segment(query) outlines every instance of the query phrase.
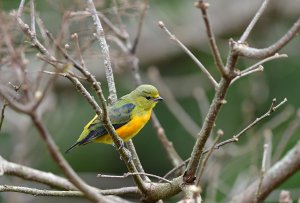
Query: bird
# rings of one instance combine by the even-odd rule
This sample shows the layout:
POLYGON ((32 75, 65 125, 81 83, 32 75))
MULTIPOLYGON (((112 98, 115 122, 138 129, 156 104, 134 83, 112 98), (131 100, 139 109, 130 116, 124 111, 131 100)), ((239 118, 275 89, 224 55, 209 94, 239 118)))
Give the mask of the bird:
MULTIPOLYGON (((108 115, 111 122, 116 131, 117 135, 125 142, 126 142, 135 136, 145 125, 149 120, 151 116, 153 108, 155 107, 158 102, 163 100, 158 91, 156 87, 148 84, 140 85, 130 93, 125 95, 118 100, 112 105, 108 107, 108 115)), ((65 151, 67 153, 75 147, 85 145, 94 142, 96 143, 113 144, 112 138, 107 131, 98 116, 99 115, 95 115, 93 119, 85 126, 81 134, 76 142, 65 151)))

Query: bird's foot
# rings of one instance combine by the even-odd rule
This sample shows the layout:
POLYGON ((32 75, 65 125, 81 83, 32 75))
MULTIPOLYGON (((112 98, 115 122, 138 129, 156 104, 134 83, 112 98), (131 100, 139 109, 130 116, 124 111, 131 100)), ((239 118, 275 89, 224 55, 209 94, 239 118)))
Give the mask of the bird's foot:
MULTIPOLYGON (((131 153, 127 148, 123 147, 125 155, 127 158, 127 163, 131 162, 133 158, 131 154, 131 153)), ((120 160, 123 160, 122 156, 120 156, 120 160)))
POLYGON ((120 140, 120 145, 121 146, 117 147, 114 142, 112 145, 115 149, 116 147, 118 151, 122 149, 123 147, 124 149, 125 143, 124 145, 124 141, 120 140))
POLYGON ((124 141, 121 140, 120 143, 120 147, 119 145, 118 150, 122 150, 120 149, 124 148, 125 144, 124 145, 124 141))

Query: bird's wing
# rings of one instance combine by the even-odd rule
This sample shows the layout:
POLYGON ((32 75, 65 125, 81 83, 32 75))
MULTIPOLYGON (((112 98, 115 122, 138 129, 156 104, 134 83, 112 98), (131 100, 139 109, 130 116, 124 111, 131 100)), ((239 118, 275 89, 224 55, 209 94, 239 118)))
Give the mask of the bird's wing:
MULTIPOLYGON (((117 129, 129 122, 131 119, 131 115, 133 108, 134 110, 135 105, 131 103, 125 103, 121 101, 123 100, 119 100, 116 104, 109 108, 108 111, 109 117, 114 128, 117 129)), ((98 117, 89 125, 87 126, 86 127, 89 133, 83 139, 79 141, 79 145, 86 144, 87 144, 91 142, 95 139, 107 134, 107 132, 101 121, 100 121, 98 117)))

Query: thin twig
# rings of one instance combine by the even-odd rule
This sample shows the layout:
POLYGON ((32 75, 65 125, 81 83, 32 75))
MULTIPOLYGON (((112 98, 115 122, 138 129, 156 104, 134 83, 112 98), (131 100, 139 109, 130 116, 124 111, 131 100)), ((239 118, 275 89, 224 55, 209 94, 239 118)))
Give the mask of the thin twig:
POLYGON ((168 30, 162 21, 159 21, 158 23, 161 28, 169 35, 171 40, 175 41, 183 50, 187 55, 191 57, 191 58, 203 72, 208 78, 209 80, 216 89, 218 87, 218 83, 216 81, 206 68, 204 66, 192 53, 181 41, 177 39, 177 37, 168 30))
POLYGON ((256 197, 254 201, 254 203, 260 202, 258 201, 260 194, 261 189, 263 182, 263 180, 265 175, 266 169, 266 165, 267 157, 269 152, 268 149, 268 145, 266 144, 264 144, 263 158, 262 161, 261 169, 261 173, 259 181, 258 186, 256 193, 256 197))
POLYGON ((270 61, 275 59, 282 58, 286 58, 289 56, 286 54, 281 54, 275 53, 275 54, 266 58, 262 60, 261 60, 255 64, 251 66, 250 67, 245 69, 241 71, 241 74, 244 74, 249 71, 256 69, 258 66, 270 61))
POLYGON ((279 103, 280 104, 275 105, 276 103, 276 99, 273 99, 272 103, 269 109, 266 113, 261 116, 257 118, 251 123, 241 131, 238 134, 234 135, 233 136, 233 137, 229 139, 217 144, 215 148, 218 149, 222 146, 227 144, 230 143, 239 141, 239 138, 247 131, 254 126, 263 119, 267 117, 268 117, 281 106, 288 101, 287 100, 286 97, 284 100, 279 103))
MULTIPOLYGON (((107 116, 107 111, 105 103, 105 99, 103 95, 102 89, 99 82, 96 80, 95 76, 91 74, 88 70, 71 57, 61 46, 56 43, 53 37, 50 32, 46 30, 46 33, 48 37, 54 44, 57 48, 63 55, 65 58, 66 59, 71 62, 73 66, 85 76, 88 81, 92 86, 93 89, 95 90, 96 94, 100 101, 104 101, 101 104, 101 110, 99 106, 99 105, 95 103, 92 106, 96 112, 100 119, 107 116)), ((82 95, 85 96, 85 94, 82 95)))
POLYGON ((171 181, 164 178, 156 175, 143 172, 144 173, 138 172, 134 173, 125 173, 121 176, 115 175, 110 175, 98 174, 97 177, 102 178, 126 178, 130 176, 137 175, 145 175, 150 177, 154 177, 154 178, 165 181, 165 182, 172 183, 171 181))
MULTIPOLYGON (((272 151, 273 141, 272 143, 273 136, 272 131, 268 129, 267 129, 263 131, 264 139, 265 140, 264 143, 268 145, 268 149, 269 153, 267 153, 267 155, 265 165, 266 170, 267 170, 271 167, 272 157, 272 151)), ((276 145, 276 149, 277 151, 277 147, 276 145)))
POLYGON ((257 66, 258 67, 251 69, 253 70, 249 70, 245 72, 241 72, 237 74, 235 78, 231 81, 231 85, 239 79, 241 79, 241 78, 249 75, 253 73, 259 72, 263 72, 264 71, 264 67, 261 65, 257 66))
POLYGON ((264 11, 265 11, 270 0, 264 0, 261 6, 254 16, 249 24, 242 35, 239 40, 239 43, 244 43, 248 37, 250 33, 254 27, 258 20, 261 16, 264 11))
POLYGON ((60 73, 49 71, 44 70, 40 72, 51 75, 55 75, 57 74, 61 76, 66 77, 67 73, 68 74, 72 77, 77 78, 79 80, 86 81, 86 78, 79 76, 71 72, 64 73, 60 73))
POLYGON ((222 76, 226 77, 227 73, 226 73, 222 59, 218 48, 216 42, 212 29, 212 27, 210 24, 209 18, 207 14, 207 10, 209 6, 209 4, 208 3, 204 3, 203 0, 200 0, 195 3, 195 6, 201 10, 203 19, 206 29, 207 36, 209 41, 210 48, 212 52, 213 58, 214 56, 214 61, 218 69, 222 76))
POLYGON ((49 40, 48 40, 46 32, 44 28, 45 28, 44 22, 42 20, 39 16, 40 15, 36 14, 36 23, 39 29, 39 31, 43 40, 44 40, 44 45, 45 47, 49 47, 50 45, 49 40))
POLYGON ((257 131, 258 132, 260 132, 264 130, 264 129, 268 129, 272 130, 276 128, 287 121, 293 114, 295 111, 294 107, 291 105, 289 105, 286 107, 275 116, 274 116, 268 121, 263 124, 257 131))
POLYGON ((205 168, 207 162, 209 158, 213 152, 217 143, 219 140, 224 134, 225 133, 221 130, 218 130, 217 133, 217 135, 214 141, 212 146, 210 147, 208 152, 206 156, 203 159, 199 168, 199 170, 195 181, 195 185, 199 187, 200 187, 200 181, 205 168))
POLYGON ((66 197, 83 197, 84 195, 82 192, 78 191, 69 191, 51 190, 40 189, 25 187, 18 186, 4 185, 0 185, 0 192, 16 192, 20 193, 29 194, 36 196, 47 196, 66 197))
POLYGON ((0 84, 0 97, 3 97, 4 101, 5 101, 9 104, 11 108, 19 112, 26 112, 26 113, 30 112, 30 108, 31 104, 23 104, 15 101, 15 98, 12 96, 10 95, 13 95, 9 93, 11 93, 7 87, 0 84))
MULTIPOLYGON (((126 40, 128 37, 128 33, 125 33, 123 32, 118 28, 102 13, 98 11, 97 10, 97 14, 106 25, 115 33, 117 37, 123 40, 126 40)), ((82 16, 87 16, 85 17, 91 16, 91 13, 88 11, 71 11, 68 17, 75 18, 73 17, 82 16)))
MULTIPOLYGON (((245 128, 237 134, 235 135, 231 138, 227 140, 221 142, 215 145, 214 149, 218 149, 223 146, 230 143, 237 142, 238 142, 240 137, 247 131, 263 119, 269 116, 287 101, 286 97, 285 99, 275 106, 275 101, 273 100, 271 105, 269 109, 265 114, 258 118, 257 118, 245 128)), ((188 163, 191 159, 191 158, 186 159, 186 160, 176 167, 175 167, 163 176, 165 178, 169 177, 169 176, 182 167, 188 163)), ((210 148, 208 148, 202 152, 202 155, 208 153, 210 148)))
MULTIPOLYGON (((46 56, 50 59, 55 60, 55 59, 44 46, 43 46, 32 32, 28 25, 24 23, 24 22, 20 17, 19 13, 12 12, 11 14, 16 17, 18 24, 22 30, 24 34, 30 38, 32 42, 32 45, 40 52, 44 55, 46 56), (36 43, 33 43, 34 42, 36 43)), ((23 0, 20 2, 22 3, 23 0)), ((21 3, 20 6, 21 8, 21 3)))
POLYGON ((31 34, 33 46, 35 46, 37 40, 36 33, 35 22, 36 24, 35 15, 35 7, 34 0, 30 0, 30 6, 31 22, 31 34))
POLYGON ((25 0, 21 0, 19 6, 17 13, 18 17, 21 17, 22 12, 24 8, 25 0))
POLYGON ((284 58, 289 57, 285 54, 279 54, 277 53, 272 56, 266 58, 251 66, 250 67, 243 70, 239 73, 237 75, 231 82, 231 85, 239 79, 245 76, 255 72, 263 71, 265 69, 261 65, 269 61, 280 58, 284 58))
POLYGON ((81 66, 84 68, 86 68, 85 63, 83 57, 81 53, 81 51, 80 47, 77 33, 73 33, 75 34, 72 34, 71 38, 74 39, 76 48, 76 50, 80 59, 81 66))

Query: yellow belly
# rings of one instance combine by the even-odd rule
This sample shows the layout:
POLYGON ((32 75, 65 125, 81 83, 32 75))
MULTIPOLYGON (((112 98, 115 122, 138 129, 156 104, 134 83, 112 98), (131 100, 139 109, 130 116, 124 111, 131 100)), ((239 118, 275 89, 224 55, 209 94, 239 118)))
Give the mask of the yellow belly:
MULTIPOLYGON (((145 115, 141 116, 136 116, 129 122, 116 130, 116 132, 121 139, 126 142, 127 141, 136 135, 144 126, 148 121, 149 120, 151 115, 151 111, 145 115)), ((114 142, 109 134, 106 134, 94 140, 93 142, 109 144, 111 144, 114 142)))

